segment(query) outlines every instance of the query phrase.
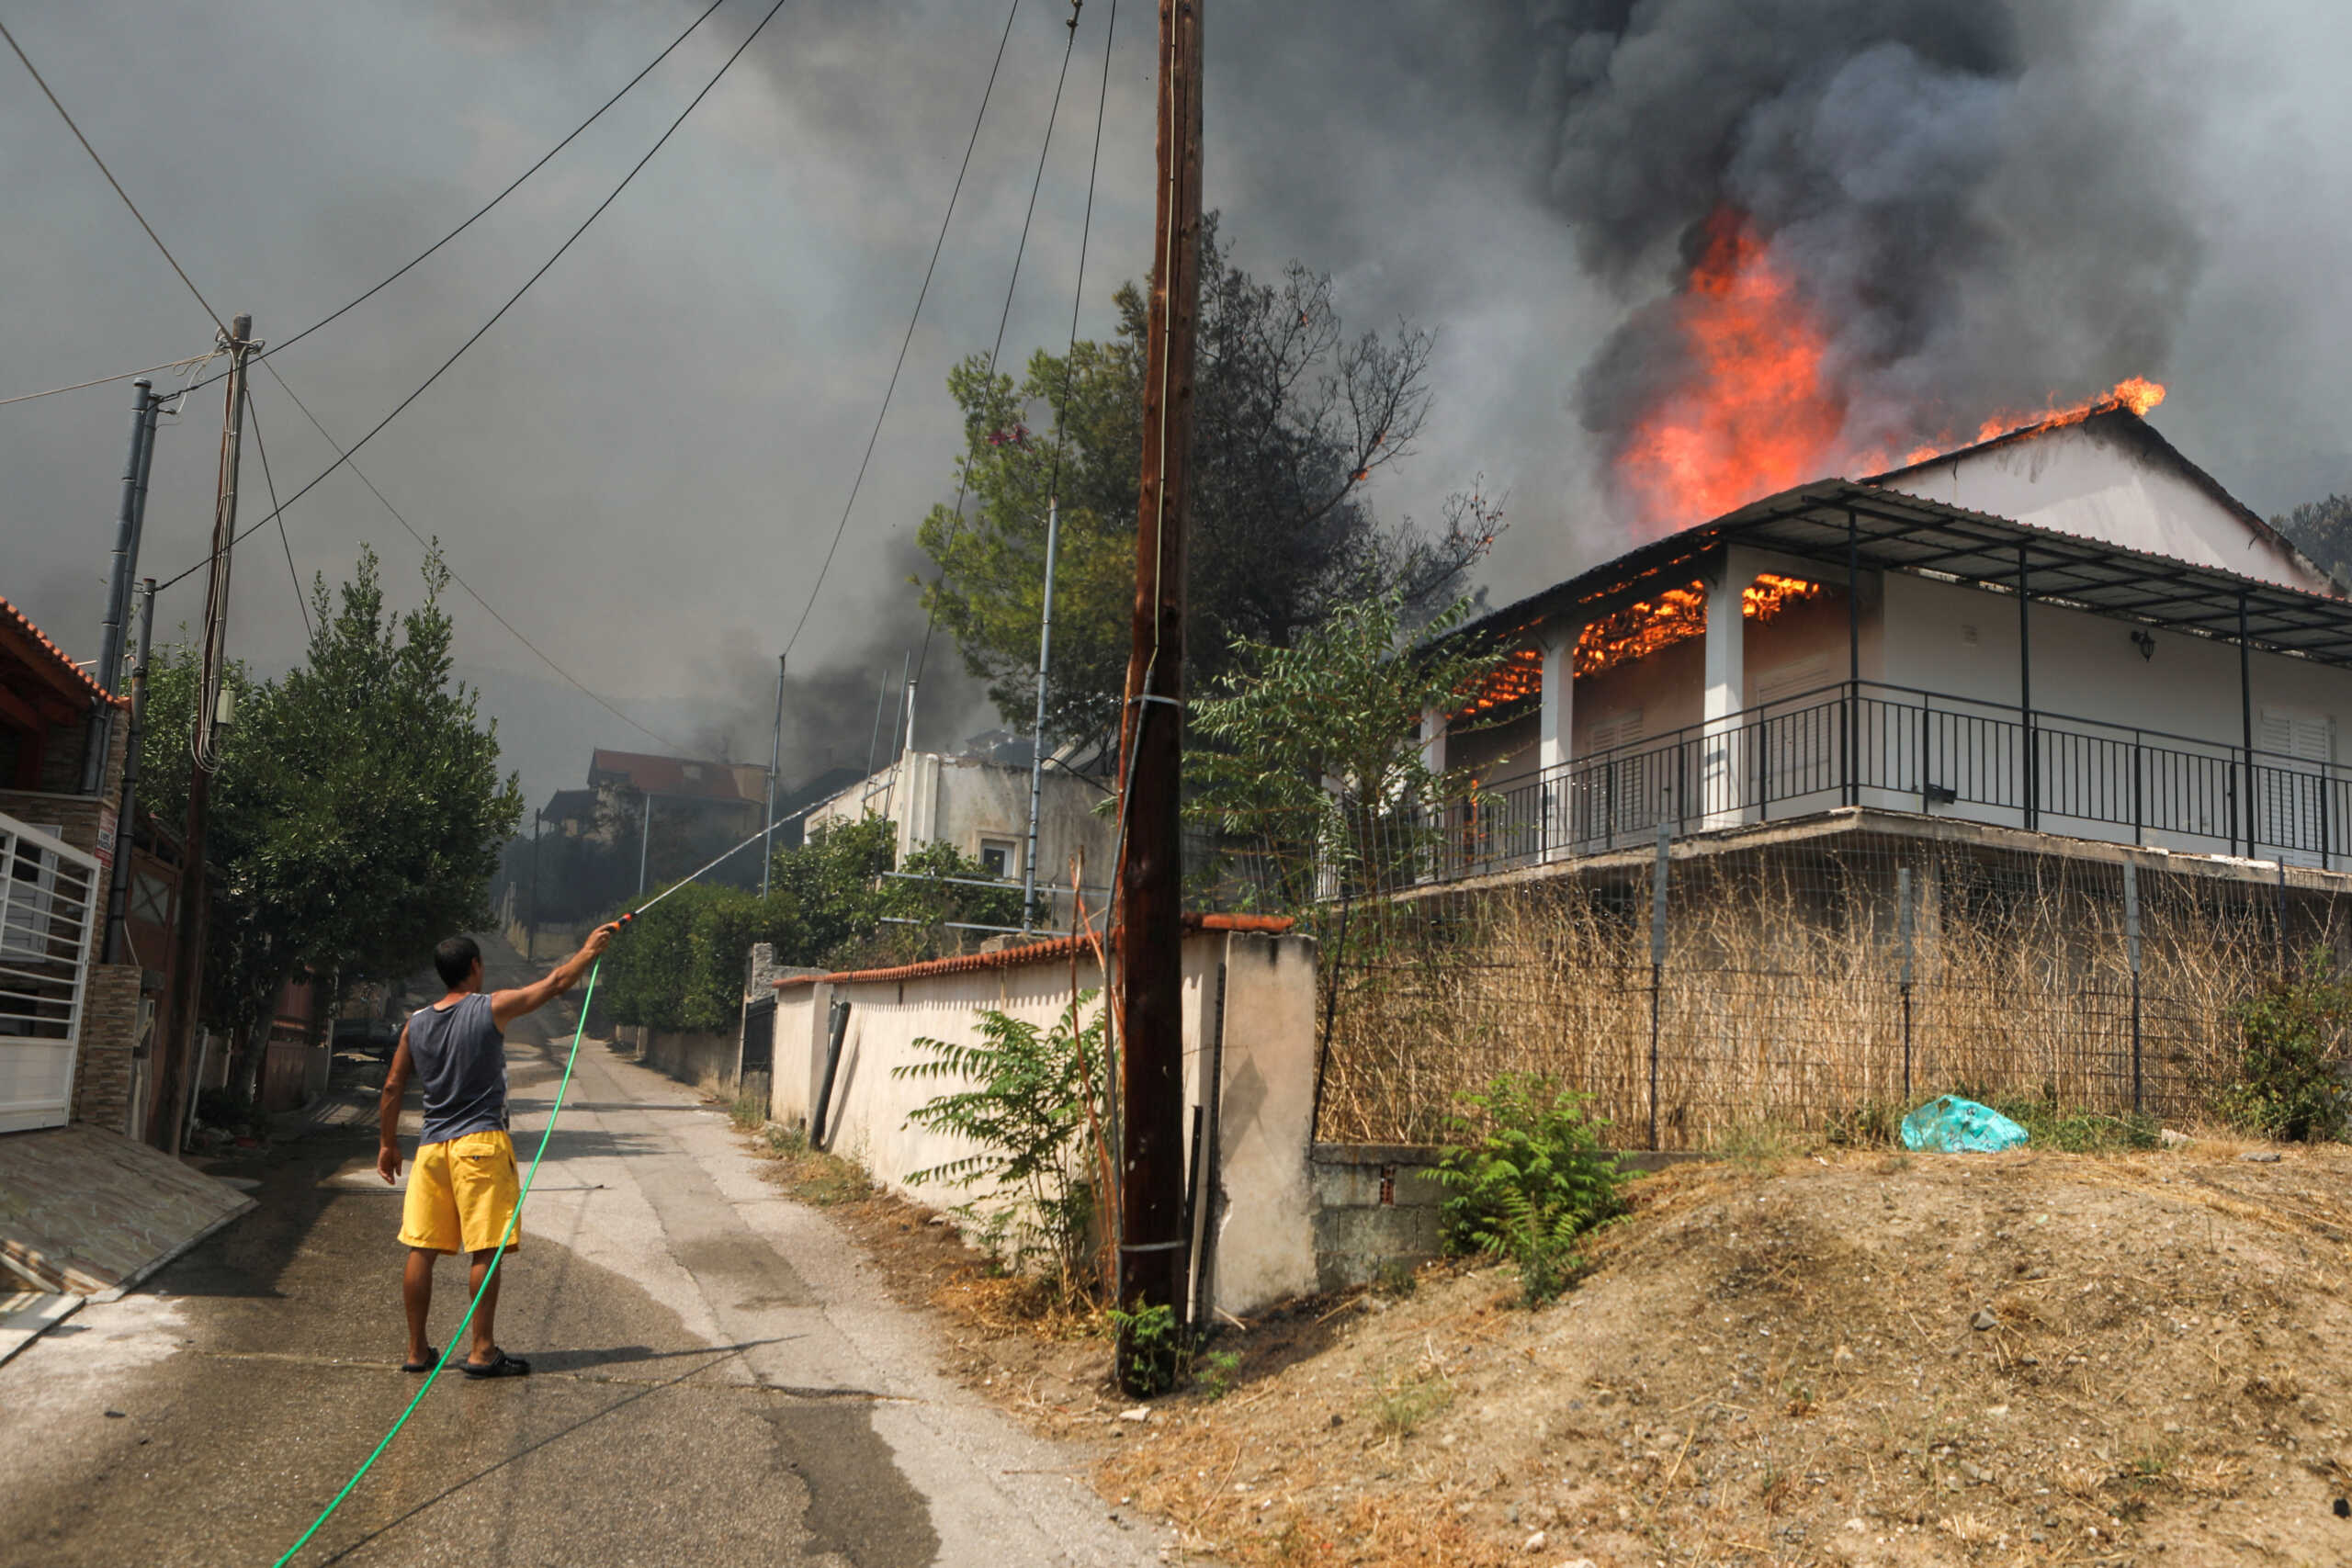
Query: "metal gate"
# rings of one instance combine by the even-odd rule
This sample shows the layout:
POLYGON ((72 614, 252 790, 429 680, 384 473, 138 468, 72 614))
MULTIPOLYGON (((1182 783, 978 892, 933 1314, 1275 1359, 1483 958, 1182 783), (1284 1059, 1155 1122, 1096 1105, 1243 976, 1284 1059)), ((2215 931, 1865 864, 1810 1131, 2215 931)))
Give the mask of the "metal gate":
POLYGON ((41 830, 0 813, 0 1132, 61 1125, 68 1120, 87 973, 99 910, 101 880, 98 862, 41 830))
POLYGON ((775 998, 772 996, 754 998, 746 1004, 743 1016, 741 1049, 738 1076, 772 1072, 774 1026, 776 1009, 775 998))

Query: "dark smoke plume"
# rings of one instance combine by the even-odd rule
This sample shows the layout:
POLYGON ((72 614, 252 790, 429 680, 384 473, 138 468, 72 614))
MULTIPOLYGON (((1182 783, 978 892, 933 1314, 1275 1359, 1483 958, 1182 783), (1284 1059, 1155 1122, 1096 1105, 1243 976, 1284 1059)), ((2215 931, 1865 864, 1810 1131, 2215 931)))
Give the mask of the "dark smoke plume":
POLYGON ((2183 205, 2177 159, 2192 118, 2165 81, 2165 54, 2119 6, 2030 0, 1560 0, 1528 12, 1543 40, 1536 99, 1549 130, 1540 153, 1547 197, 1574 223, 1585 265, 1638 303, 1589 364, 1577 391, 1577 412, 1613 458, 1664 394, 1689 375, 1685 292, 1713 222, 1742 216, 1824 338, 1823 372, 1842 397, 1843 432, 1831 458, 1845 461, 1973 430, 1989 414, 2083 398, 2127 376, 2161 374, 2201 252, 2183 205))

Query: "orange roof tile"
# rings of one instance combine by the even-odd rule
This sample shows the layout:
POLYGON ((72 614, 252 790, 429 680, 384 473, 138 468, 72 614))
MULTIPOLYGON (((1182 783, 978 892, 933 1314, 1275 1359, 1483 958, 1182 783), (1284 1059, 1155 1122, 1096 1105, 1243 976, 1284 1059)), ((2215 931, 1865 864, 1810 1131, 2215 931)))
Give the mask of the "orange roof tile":
POLYGON ((0 597, 0 634, 16 633, 12 640, 30 646, 22 649, 28 662, 38 661, 37 670, 62 693, 119 705, 128 699, 111 694, 6 599, 0 597))

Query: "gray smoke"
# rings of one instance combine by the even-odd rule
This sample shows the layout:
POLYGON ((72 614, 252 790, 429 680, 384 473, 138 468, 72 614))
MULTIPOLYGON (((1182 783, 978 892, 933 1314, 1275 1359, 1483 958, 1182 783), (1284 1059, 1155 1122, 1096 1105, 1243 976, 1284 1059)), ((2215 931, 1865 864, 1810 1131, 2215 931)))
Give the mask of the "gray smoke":
POLYGON ((1930 0, 1567 0, 1530 10, 1542 43, 1534 98, 1547 132, 1539 154, 1544 195, 1574 226, 1584 265, 1628 300, 1629 313, 1591 360, 1576 390, 1577 412, 1611 457, 1662 394, 1688 375, 1683 288, 1711 220, 1742 214, 1827 337, 1826 373, 1847 401, 1839 459, 1968 433, 1989 413, 2082 399, 2129 375, 2163 375, 2201 255, 2178 174, 2193 99, 2167 84, 2168 56, 2106 0, 2052 6, 1930 0))

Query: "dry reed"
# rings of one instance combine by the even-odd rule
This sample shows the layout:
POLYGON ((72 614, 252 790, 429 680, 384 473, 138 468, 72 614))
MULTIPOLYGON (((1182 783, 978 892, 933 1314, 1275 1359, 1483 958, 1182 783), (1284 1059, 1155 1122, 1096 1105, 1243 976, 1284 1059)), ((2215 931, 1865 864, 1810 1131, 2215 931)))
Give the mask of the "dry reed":
POLYGON ((2120 865, 1892 842, 1860 848, 1808 848, 1674 859, 1668 882, 1667 961, 1653 971, 1648 866, 1357 907, 1335 975, 1318 1137, 1419 1145, 1441 1140, 1460 1096, 1507 1071, 1544 1073, 1588 1096, 1624 1147, 1650 1140, 1652 1029, 1656 1027, 1657 1144, 1669 1148, 1714 1147, 1739 1129, 1768 1125, 1822 1131, 1886 1124, 1888 1115, 1945 1090, 2040 1097, 2069 1109, 2120 1113, 2137 1107, 2154 1116, 2199 1119, 2235 1065, 2234 1010, 2294 953, 2339 936, 2329 900, 2172 873, 2142 871, 2138 1040, 2120 865), (1911 911, 1900 908, 1907 867, 1911 911))

